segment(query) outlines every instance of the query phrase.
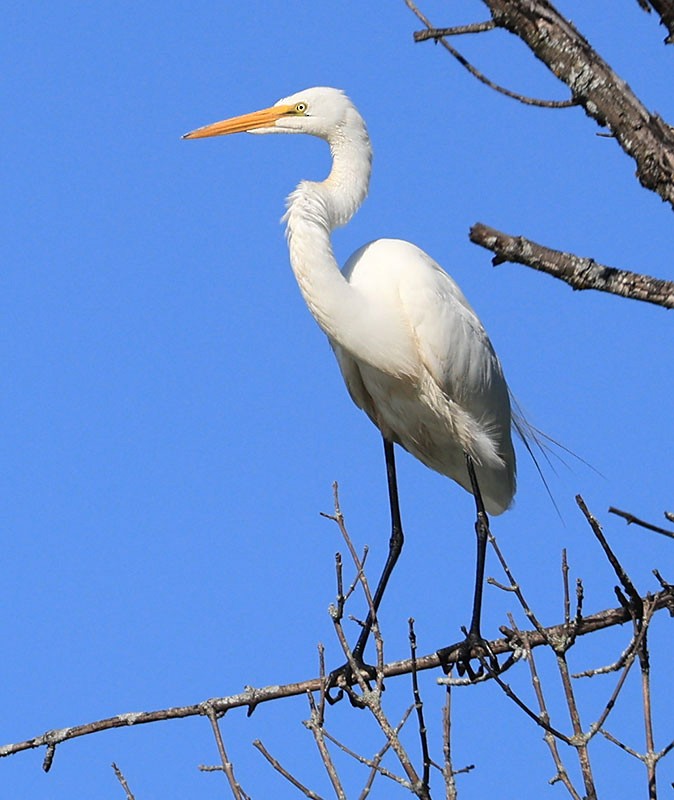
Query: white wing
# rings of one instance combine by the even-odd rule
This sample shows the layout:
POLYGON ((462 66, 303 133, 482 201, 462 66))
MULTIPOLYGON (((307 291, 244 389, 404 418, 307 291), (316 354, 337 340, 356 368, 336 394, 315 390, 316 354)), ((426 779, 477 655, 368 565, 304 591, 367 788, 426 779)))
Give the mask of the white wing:
POLYGON ((497 356, 483 326, 458 286, 446 272, 424 252, 415 248, 418 263, 414 270, 402 276, 399 286, 400 300, 415 336, 417 348, 424 366, 442 391, 478 422, 510 431, 510 403, 507 385, 497 356))
POLYGON ((377 240, 359 251, 349 260, 344 271, 349 283, 368 295, 369 304, 397 310, 398 323, 389 343, 389 352, 399 348, 401 353, 415 352, 416 371, 409 380, 385 375, 372 364, 363 364, 336 346, 336 354, 352 398, 385 433, 401 444, 429 467, 451 477, 470 491, 463 453, 469 452, 477 464, 478 479, 489 510, 497 514, 509 506, 515 489, 515 459, 511 438, 511 414, 508 390, 500 364, 482 324, 457 285, 426 253, 410 243, 399 240, 377 240))

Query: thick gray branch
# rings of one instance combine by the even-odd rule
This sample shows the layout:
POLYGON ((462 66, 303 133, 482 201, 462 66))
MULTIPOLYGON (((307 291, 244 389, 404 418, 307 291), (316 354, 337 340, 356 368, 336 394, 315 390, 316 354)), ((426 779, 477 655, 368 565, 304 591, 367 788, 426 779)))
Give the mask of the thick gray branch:
POLYGON ((637 165, 636 175, 643 186, 655 192, 674 207, 674 129, 668 125, 655 113, 649 111, 634 94, 630 88, 593 49, 588 42, 568 20, 564 19, 548 0, 482 0, 491 12, 495 25, 511 32, 524 41, 538 58, 561 80, 570 87, 573 98, 601 125, 609 128, 624 151, 634 159, 637 165))
POLYGON ((508 261, 522 264, 554 276, 566 282, 575 290, 593 289, 655 304, 668 308, 674 308, 674 283, 644 275, 602 265, 589 258, 582 258, 572 254, 547 248, 521 236, 512 236, 478 222, 470 230, 470 241, 492 251, 495 255, 493 265, 508 261))

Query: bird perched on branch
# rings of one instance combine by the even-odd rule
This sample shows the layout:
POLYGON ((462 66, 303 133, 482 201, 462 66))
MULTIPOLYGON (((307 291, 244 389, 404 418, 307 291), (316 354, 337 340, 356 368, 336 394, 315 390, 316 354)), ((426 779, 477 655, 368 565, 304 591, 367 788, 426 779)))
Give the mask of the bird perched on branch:
MULTIPOLYGON (((515 492, 516 461, 511 437, 512 417, 509 391, 500 363, 481 322, 454 280, 428 255, 412 243, 395 239, 376 239, 357 250, 340 270, 331 246, 331 230, 348 223, 367 196, 373 154, 365 122, 349 98, 341 90, 317 86, 285 97, 269 108, 211 124, 188 133, 184 138, 191 139, 243 132, 262 134, 309 134, 328 141, 332 157, 332 170, 323 182, 302 180, 288 198, 285 218, 291 266, 309 310, 330 341, 351 398, 381 431, 384 444, 392 524, 388 558, 372 600, 375 614, 403 543, 393 445, 400 445, 431 469, 455 481, 476 497, 478 548, 476 586, 472 618, 466 648, 480 642, 480 609, 488 526, 486 514, 500 514, 510 506, 515 492)), ((365 647, 373 620, 371 611, 352 654, 357 664, 362 665, 365 647)))

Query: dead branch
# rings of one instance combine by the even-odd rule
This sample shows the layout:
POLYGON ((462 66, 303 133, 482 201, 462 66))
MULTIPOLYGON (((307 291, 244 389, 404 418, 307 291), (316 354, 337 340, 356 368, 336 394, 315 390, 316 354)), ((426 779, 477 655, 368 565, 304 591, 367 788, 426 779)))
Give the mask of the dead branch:
MULTIPOLYGON (((321 690, 322 680, 317 677, 283 685, 272 685, 259 688, 247 687, 245 691, 237 694, 210 699, 199 703, 157 710, 126 713, 87 723, 53 730, 26 740, 0 746, 0 758, 10 756, 23 751, 44 747, 53 748, 60 744, 73 739, 113 729, 197 716, 208 716, 213 713, 220 715, 231 709, 245 707, 251 713, 259 704, 283 698, 287 698, 321 690)), ((630 613, 620 606, 582 617, 578 622, 575 635, 582 636, 623 624, 630 620, 630 613)), ((534 629, 527 632, 532 649, 546 644, 549 638, 555 638, 564 634, 566 624, 562 623, 539 630, 534 629)), ((489 642, 489 647, 495 655, 512 654, 518 645, 513 642, 513 631, 503 628, 506 636, 489 642)), ((674 614, 674 587, 668 586, 652 596, 654 612, 666 608, 674 614)), ((411 658, 384 664, 382 671, 385 678, 412 673, 411 658)), ((417 671, 439 668, 441 662, 436 652, 416 658, 417 671)), ((448 661, 459 657, 460 643, 448 649, 448 661)), ((477 652, 471 656, 478 658, 477 652)))
POLYGON ((425 31, 415 32, 414 37, 415 41, 422 41, 430 39, 440 43, 447 52, 463 67, 478 80, 497 92, 526 105, 549 108, 568 108, 577 104, 575 100, 549 100, 529 97, 513 91, 493 82, 472 64, 447 41, 446 36, 470 33, 479 33, 494 29, 494 22, 480 23, 460 27, 439 29, 434 27, 412 0, 405 0, 406 5, 426 27, 425 31))
POLYGON ((668 36, 664 40, 664 44, 674 44, 674 0, 638 0, 640 7, 649 13, 653 9, 660 17, 661 24, 665 26, 669 32, 668 36))
POLYGON ((635 524, 646 529, 666 536, 670 538, 674 538, 674 531, 673 531, 659 527, 638 518, 629 512, 625 512, 612 506, 607 510, 611 513, 621 517, 626 520, 627 525, 635 524))
MULTIPOLYGON (((480 660, 483 680, 491 679, 544 730, 557 770, 554 780, 564 783, 573 798, 580 796, 572 785, 557 750, 557 741, 575 748, 584 782, 584 797, 596 797, 588 747, 592 738, 599 732, 610 738, 603 725, 615 705, 637 656, 642 667, 642 689, 646 735, 646 752, 640 757, 648 771, 649 785, 655 785, 655 763, 674 747, 674 742, 656 753, 654 742, 650 698, 649 662, 645 639, 653 614, 662 607, 674 612, 674 587, 657 576, 663 589, 654 595, 641 596, 611 550, 598 523, 578 495, 578 503, 616 573, 628 599, 619 591, 620 607, 583 618, 580 592, 576 614, 572 616, 566 556, 562 559, 563 600, 563 623, 544 628, 531 610, 493 538, 489 537, 511 585, 502 587, 516 596, 533 628, 527 631, 520 630, 511 616, 511 628, 502 627, 504 638, 477 644, 469 656, 480 660), (634 627, 632 641, 621 661, 621 674, 598 719, 584 731, 567 662, 567 653, 579 636, 631 620, 634 627), (552 726, 533 658, 533 648, 545 644, 554 651, 572 724, 571 736, 552 726), (538 713, 529 707, 501 677, 521 657, 523 652, 529 663, 539 708, 538 713), (510 654, 496 672, 490 665, 502 654, 510 654), (489 664, 484 657, 485 650, 491 654, 489 664)), ((453 663, 466 658, 464 641, 429 656, 418 658, 412 620, 410 624, 411 659, 384 665, 383 641, 371 606, 377 655, 376 678, 353 671, 357 685, 345 687, 353 704, 370 711, 385 737, 385 745, 373 760, 352 754, 371 770, 360 797, 367 797, 375 775, 385 776, 423 800, 430 799, 429 783, 430 767, 436 767, 443 773, 447 797, 457 796, 449 747, 449 712, 447 707, 444 724, 444 764, 441 768, 431 759, 416 672, 453 663), (414 703, 397 726, 392 725, 382 705, 383 678, 412 673, 414 703), (400 730, 416 706, 423 761, 421 773, 413 764, 401 740, 400 730), (394 774, 380 763, 385 753, 394 752, 403 771, 402 777, 394 774)), ((273 686, 258 690, 249 687, 242 695, 217 698, 192 706, 122 715, 81 726, 51 731, 40 737, 0 748, 0 757, 41 746, 47 747, 46 767, 50 764, 57 745, 69 739, 115 727, 197 715, 209 717, 221 757, 221 766, 206 768, 225 772, 234 798, 244 800, 248 797, 238 784, 224 746, 218 721, 229 708, 247 706, 250 714, 260 702, 307 693, 312 717, 305 724, 312 732, 337 797, 346 797, 327 746, 328 741, 352 753, 324 729, 324 713, 328 687, 322 648, 319 648, 319 678, 283 686, 273 686)), ((335 485, 335 517, 353 560, 357 581, 368 598, 369 590, 362 563, 352 544, 341 513, 335 485)), ((293 776, 257 741, 253 743, 273 767, 307 797, 320 800, 320 796, 293 776)), ((333 623, 348 662, 353 658, 341 625, 343 607, 338 614, 333 608, 333 623)), ((341 567, 337 574, 339 597, 343 596, 341 567)), ((447 698, 449 702, 449 685, 458 683, 449 677, 447 698)))
POLYGON ((235 800, 250 800, 249 796, 245 793, 235 777, 233 765, 226 752, 219 724, 219 716, 212 708, 208 714, 221 760, 221 765, 214 767, 200 766, 201 771, 222 771, 226 775, 230 789, 235 800))
MULTIPOLYGON (((320 701, 316 704, 313 694, 309 693, 308 697, 310 708, 310 718, 304 722, 305 727, 311 731, 322 761, 336 796, 340 798, 346 798, 336 767, 327 747, 324 726, 325 693, 322 687, 320 694, 320 701)), ((322 678, 326 674, 322 663, 321 670, 322 678)))
POLYGON ((657 114, 648 110, 630 88, 599 55, 573 25, 559 13, 549 0, 482 0, 491 12, 495 25, 517 35, 551 71, 571 89, 573 99, 583 107, 587 115, 596 120, 599 125, 609 129, 626 154, 633 158, 637 165, 636 174, 643 187, 655 192, 674 207, 674 130, 657 114))
POLYGON ((127 781, 125 777, 120 769, 114 761, 111 766, 116 776, 126 795, 127 800, 135 800, 134 796, 130 789, 127 781))
MULTIPOLYGON (((596 721, 586 728, 582 726, 580 709, 573 683, 576 678, 609 672, 609 669, 589 670, 579 676, 570 674, 567 653, 575 642, 579 614, 571 621, 568 563, 564 552, 562 562, 565 628, 560 638, 550 638, 546 641, 554 654, 573 733, 569 736, 553 726, 529 639, 529 633, 520 631, 511 614, 509 617, 514 636, 523 646, 524 656, 530 667, 531 681, 539 710, 538 714, 497 674, 492 675, 493 679, 509 698, 545 731, 544 739, 548 745, 557 771, 552 782, 561 782, 574 800, 579 800, 581 795, 576 789, 561 758, 558 741, 575 749, 584 786, 583 797, 597 798, 596 786, 590 759, 589 744, 598 731, 641 760, 646 768, 650 797, 655 798, 657 756, 654 743, 649 660, 647 644, 647 633, 653 614, 652 597, 641 598, 627 572, 611 549, 598 521, 590 512, 581 496, 577 495, 576 500, 630 601, 617 589, 617 593, 632 622, 633 632, 631 642, 616 664, 611 666, 610 671, 620 670, 620 675, 596 721), (642 702, 645 729, 646 751, 642 756, 626 745, 621 744, 603 729, 607 718, 616 705, 625 686, 628 675, 637 658, 641 666, 642 702)), ((520 591, 517 596, 525 613, 530 609, 520 591)), ((511 572, 507 570, 507 576, 513 589, 518 587, 511 572)))
MULTIPOLYGON (((375 756, 371 759, 366 758, 352 750, 326 730, 325 737, 354 760, 370 768, 370 774, 362 791, 359 797, 362 800, 368 796, 370 790, 375 777, 381 775, 401 784, 403 783, 403 779, 381 765, 382 760, 391 747, 390 741, 386 740, 384 744, 375 756)), ((404 726, 413 710, 413 706, 409 706, 405 711, 400 721, 395 729, 396 733, 400 732, 404 726)))
POLYGON ((423 766, 422 785, 425 791, 429 791, 430 772, 431 760, 426 726, 423 711, 423 703, 420 692, 418 683, 416 659, 417 642, 414 627, 414 618, 408 619, 411 660, 412 662, 412 684, 414 701, 417 714, 419 734, 423 760, 423 766))
MULTIPOLYGON (((598 54, 576 28, 558 12, 549 0, 482 0, 492 13, 492 20, 459 27, 435 28, 411 0, 404 0, 427 28, 414 34, 416 42, 431 39, 439 42, 483 83, 517 100, 538 105, 556 105, 523 97, 493 83, 465 61, 444 37, 468 33, 483 33, 498 27, 517 35, 553 73, 570 88, 573 97, 563 105, 580 105, 600 126, 608 128, 625 153, 635 160, 637 178, 644 187, 658 194, 674 208, 674 129, 655 113, 648 110, 631 89, 598 54)), ((514 237, 478 223, 471 231, 471 240, 495 252, 494 264, 510 261, 524 264, 562 279, 575 289, 596 289, 674 309, 674 284, 644 275, 599 264, 593 260, 546 248, 522 237, 514 237)), ((663 24, 674 23, 674 0, 661 0, 652 4, 662 18, 663 24)), ((649 9, 649 3, 643 0, 642 7, 649 9)))
POLYGON ((323 800, 323 798, 301 783, 281 765, 279 761, 273 757, 259 740, 254 740, 253 745, 265 758, 271 766, 310 800, 323 800))
POLYGON ((495 25, 492 19, 487 21, 459 26, 455 26, 447 28, 427 28, 426 30, 415 32, 414 39, 416 42, 425 41, 429 39, 437 40, 447 36, 454 36, 479 33, 494 30, 495 25))
MULTIPOLYGON (((455 776, 462 773, 467 773, 474 769, 476 765, 470 764, 457 770, 453 768, 451 738, 451 695, 452 687, 449 681, 445 688, 446 692, 442 718, 443 722, 443 763, 442 772, 445 784, 446 792, 446 800, 456 800, 458 793, 455 776)), ((448 677, 451 677, 451 669, 448 677)))
POLYGON ((541 681, 537 670, 528 635, 520 632, 525 649, 526 659, 529 665, 532 685, 537 699, 540 715, 540 721, 546 728, 544 739, 550 750, 557 773, 553 781, 562 783, 574 800, 581 800, 580 796, 575 789, 561 758, 557 742, 558 738, 550 726, 550 714, 546 702, 541 681))
POLYGON ((659 305, 666 308, 674 308, 674 283, 644 275, 599 264, 590 258, 584 258, 568 253, 547 248, 524 237, 507 234, 481 223, 476 223, 470 230, 469 237, 472 242, 492 251, 495 255, 492 262, 495 266, 504 262, 519 263, 563 280, 575 290, 593 289, 659 305))

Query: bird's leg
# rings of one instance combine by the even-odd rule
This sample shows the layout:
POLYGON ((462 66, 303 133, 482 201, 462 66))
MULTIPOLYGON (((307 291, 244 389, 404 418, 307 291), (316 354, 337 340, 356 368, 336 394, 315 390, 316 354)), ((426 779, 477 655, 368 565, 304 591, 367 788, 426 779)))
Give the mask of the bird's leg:
MULTIPOLYGON (((490 533, 488 517, 484 505, 476 475, 473 459, 469 454, 465 453, 466 465, 476 506, 476 518, 475 527, 477 543, 476 571, 472 614, 469 630, 462 628, 467 637, 459 646, 456 662, 459 674, 468 673, 469 677, 474 678, 482 673, 482 667, 476 674, 470 665, 471 651, 477 646, 490 656, 491 668, 497 670, 498 665, 491 655, 481 634, 481 614, 487 542, 490 533)), ((456 652, 456 646, 451 646, 438 651, 443 668, 447 665, 447 658, 452 651, 456 652)))
POLYGON ((487 544, 489 533, 489 522, 484 505, 471 456, 466 452, 465 458, 476 506, 476 517, 475 528, 477 540, 476 573, 472 615, 468 637, 482 642, 480 630, 482 601, 487 544))
POLYGON ((399 506, 396 472, 393 443, 384 438, 384 446, 392 528, 387 559, 378 584, 372 599, 372 607, 369 612, 358 640, 353 650, 354 659, 359 663, 363 663, 364 650, 374 621, 373 611, 377 612, 387 584, 402 549, 404 539, 399 506))
MULTIPOLYGON (((375 678, 375 669, 364 662, 364 653, 374 620, 390 577, 402 549, 404 539, 399 504, 394 451, 394 444, 383 436, 391 519, 391 534, 389 542, 389 551, 383 570, 372 599, 372 605, 369 611, 356 644, 353 649, 352 656, 357 666, 367 673, 371 678, 375 678)), ((334 687, 342 681, 349 685, 355 681, 350 667, 348 663, 329 674, 328 688, 334 687)), ((341 691, 336 698, 327 697, 332 703, 341 698, 341 691)))

